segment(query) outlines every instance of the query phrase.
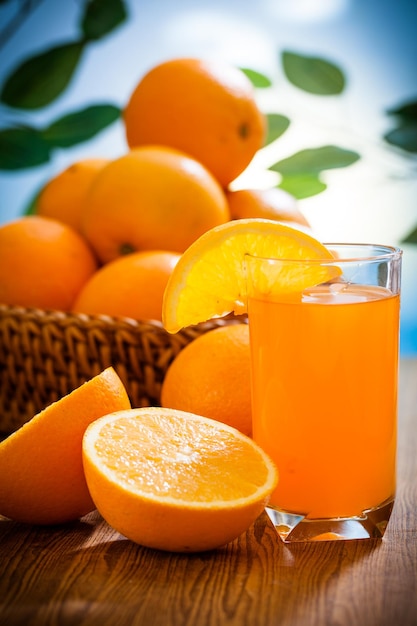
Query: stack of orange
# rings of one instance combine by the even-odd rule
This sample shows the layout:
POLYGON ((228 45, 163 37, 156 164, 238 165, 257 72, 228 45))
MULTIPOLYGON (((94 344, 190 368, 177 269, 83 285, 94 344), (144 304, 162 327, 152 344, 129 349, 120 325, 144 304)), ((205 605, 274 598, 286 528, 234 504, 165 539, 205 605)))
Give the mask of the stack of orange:
POLYGON ((138 82, 125 107, 123 118, 128 149, 125 154, 117 158, 88 158, 78 161, 55 176, 46 184, 38 198, 36 208, 37 218, 22 218, 0 228, 0 303, 132 317, 140 319, 161 319, 162 293, 175 262, 188 246, 207 230, 231 220, 247 217, 263 217, 291 222, 304 229, 308 224, 290 195, 281 190, 232 190, 234 180, 244 171, 263 144, 265 133, 265 117, 257 105, 253 86, 242 71, 225 63, 192 58, 179 58, 163 62, 150 69, 138 82), (109 267, 123 256, 125 261, 109 267))

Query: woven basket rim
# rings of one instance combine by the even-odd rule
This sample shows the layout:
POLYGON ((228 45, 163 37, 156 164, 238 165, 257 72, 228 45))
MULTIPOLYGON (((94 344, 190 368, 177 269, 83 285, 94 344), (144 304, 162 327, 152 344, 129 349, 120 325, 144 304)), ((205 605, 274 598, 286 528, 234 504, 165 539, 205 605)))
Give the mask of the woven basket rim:
POLYGON ((134 406, 148 406, 159 403, 161 386, 166 370, 179 351, 202 334, 225 325, 243 322, 240 318, 219 318, 182 329, 174 334, 168 333, 159 320, 138 320, 127 318, 30 308, 20 306, 0 305, 0 432, 12 432, 45 407, 109 366, 113 366, 125 385, 134 406))
POLYGON ((116 324, 128 327, 146 326, 159 329, 165 333, 173 335, 195 329, 204 329, 221 325, 233 323, 241 323, 247 321, 247 315, 236 316, 232 313, 223 317, 214 318, 192 325, 182 328, 176 333, 169 333, 164 327, 161 321, 153 319, 140 319, 124 316, 113 316, 106 314, 91 314, 51 309, 42 309, 38 307, 27 307, 19 305, 0 304, 0 312, 2 316, 6 315, 27 316, 37 319, 47 321, 72 320, 76 323, 84 324, 88 324, 95 320, 99 320, 101 323, 112 325, 116 324))
POLYGON ((127 326, 147 325, 158 328, 163 329, 163 324, 158 320, 139 320, 131 317, 115 316, 104 314, 89 314, 70 311, 64 311, 52 309, 42 309, 38 307, 28 307, 17 305, 0 304, 0 312, 4 315, 28 316, 36 319, 48 321, 51 320, 55 321, 71 319, 82 324, 87 324, 94 320, 99 320, 105 324, 121 324, 127 326))

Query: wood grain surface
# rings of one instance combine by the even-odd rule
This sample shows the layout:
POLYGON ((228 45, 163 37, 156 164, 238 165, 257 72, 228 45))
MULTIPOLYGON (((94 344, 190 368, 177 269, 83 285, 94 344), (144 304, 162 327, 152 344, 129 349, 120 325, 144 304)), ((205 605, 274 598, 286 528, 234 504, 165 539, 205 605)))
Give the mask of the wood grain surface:
POLYGON ((393 514, 384 540, 342 541, 287 545, 281 543, 264 513, 248 532, 221 550, 194 555, 179 555, 149 550, 133 543, 108 527, 96 512, 75 523, 59 527, 41 528, 18 524, 0 517, 0 626, 263 626, 417 626, 417 359, 401 362, 398 471, 398 492, 393 514))

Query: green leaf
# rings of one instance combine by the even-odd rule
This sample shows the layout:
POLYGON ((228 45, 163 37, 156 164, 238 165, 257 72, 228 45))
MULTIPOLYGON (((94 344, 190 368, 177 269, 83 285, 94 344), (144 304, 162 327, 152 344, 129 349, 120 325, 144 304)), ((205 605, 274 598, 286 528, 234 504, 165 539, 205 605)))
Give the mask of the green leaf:
POLYGON ((388 132, 384 135, 384 139, 390 144, 412 153, 417 153, 417 123, 411 123, 402 125, 388 132))
POLYGON ((324 146, 322 147, 302 150, 287 158, 280 161, 269 167, 270 170, 275 171, 281 174, 282 179, 278 186, 292 194, 298 199, 309 197, 315 195, 324 191, 327 187, 325 183, 321 181, 319 176, 322 171, 330 169, 345 167, 352 164, 357 161, 360 157, 356 152, 350 151, 334 146, 324 146))
POLYGON ((101 38, 109 33, 126 20, 127 14, 125 5, 123 0, 90 0, 86 5, 86 10, 81 23, 81 27, 84 35, 87 40, 96 40, 101 38))
POLYGON ((402 122, 406 124, 410 122, 414 122, 417 123, 417 100, 415 100, 399 106, 393 109, 387 110, 387 114, 401 118, 402 122))
POLYGON ((291 176, 319 174, 323 170, 345 167, 354 163, 361 157, 358 153, 330 145, 317 148, 313 148, 302 150, 287 158, 280 161, 269 167, 270 170, 278 172, 284 176, 291 176))
POLYGON ((305 56, 287 51, 283 51, 282 58, 284 72, 287 78, 292 84, 301 89, 312 94, 319 95, 338 95, 345 89, 345 78, 341 69, 333 63, 321 58, 309 56, 305 56))
POLYGON ((240 68, 243 73, 247 76, 255 88, 269 88, 272 84, 271 80, 267 76, 256 71, 248 68, 240 68))
POLYGON ((7 79, 0 94, 1 101, 9 106, 24 109, 37 109, 49 104, 62 93, 69 83, 77 66, 84 46, 82 42, 59 45, 24 61, 7 79))
POLYGON ((14 170, 32 167, 43 164, 49 161, 50 157, 50 150, 48 145, 37 130, 28 127, 13 128, 0 130, 0 169, 5 170, 14 170))
POLYGON ((285 116, 280 114, 270 113, 266 115, 267 121, 267 134, 264 145, 268 145, 280 137, 288 128, 290 124, 290 120, 285 116))
POLYGON ((71 113, 60 118, 54 122, 47 128, 42 131, 42 136, 47 143, 52 147, 59 147, 66 148, 88 140, 97 134, 116 120, 121 117, 121 109, 111 104, 101 104, 90 106, 84 109, 71 113))
POLYGON ((313 174, 299 174, 301 175, 288 176, 284 176, 278 186, 280 188, 288 192, 297 199, 302 199, 316 195, 324 191, 328 186, 320 180, 319 177, 313 174))
POLYGON ((406 243, 417 244, 417 227, 409 233, 406 237, 402 239, 402 243, 406 243))

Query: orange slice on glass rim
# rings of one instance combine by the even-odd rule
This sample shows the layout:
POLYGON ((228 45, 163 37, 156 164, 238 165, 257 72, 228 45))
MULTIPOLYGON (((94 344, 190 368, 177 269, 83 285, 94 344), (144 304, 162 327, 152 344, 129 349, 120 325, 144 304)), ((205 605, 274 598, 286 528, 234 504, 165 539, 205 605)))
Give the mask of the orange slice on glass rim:
POLYGON ((272 264, 255 265, 251 277, 261 292, 272 296, 284 293, 299 292, 332 279, 340 274, 340 269, 331 264, 335 259, 329 250, 311 235, 273 220, 252 218, 231 221, 207 231, 192 244, 182 255, 169 279, 164 296, 162 316, 164 328, 170 333, 174 333, 185 327, 232 313, 242 314, 247 312, 247 279, 245 269, 245 257, 249 255, 266 259, 312 260, 301 272, 300 266, 284 267, 278 273, 272 264), (314 262, 318 260, 329 260, 328 267, 314 262))

